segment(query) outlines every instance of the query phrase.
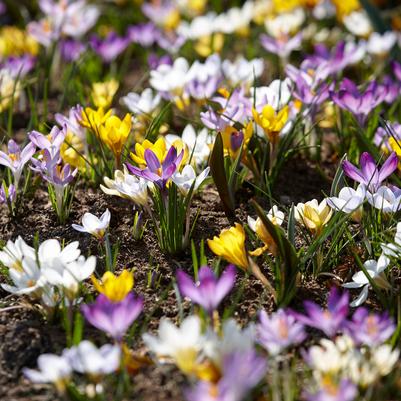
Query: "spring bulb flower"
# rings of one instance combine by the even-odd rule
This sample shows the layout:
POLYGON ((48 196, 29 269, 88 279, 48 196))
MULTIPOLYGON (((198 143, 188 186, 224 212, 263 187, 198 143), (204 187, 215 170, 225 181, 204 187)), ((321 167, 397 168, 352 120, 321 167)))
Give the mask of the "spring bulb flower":
POLYGON ((102 240, 104 237, 109 226, 111 216, 110 212, 107 208, 100 218, 99 218, 94 215, 90 213, 85 213, 82 219, 82 225, 73 224, 72 227, 76 230, 80 232, 85 232, 90 234, 97 238, 97 239, 102 240))
POLYGON ((343 212, 347 214, 352 214, 353 218, 358 212, 357 211, 361 206, 365 200, 366 192, 366 186, 363 184, 359 184, 356 190, 350 187, 343 187, 340 191, 337 197, 330 197, 326 199, 328 205, 334 210, 343 212))
POLYGON ((304 226, 312 233, 316 235, 320 234, 324 226, 328 223, 331 218, 333 213, 331 209, 327 204, 327 202, 325 199, 319 203, 316 199, 312 199, 314 200, 309 201, 304 204, 302 203, 298 203, 295 209, 295 218, 300 224, 304 226))
POLYGON ((141 167, 146 166, 145 153, 147 149, 151 150, 156 156, 161 164, 165 157, 167 152, 166 147, 166 143, 163 137, 160 137, 154 144, 146 139, 141 143, 135 143, 135 153, 131 153, 130 155, 132 159, 137 165, 141 167))
POLYGON ((113 99, 119 87, 119 83, 114 79, 103 82, 97 82, 92 84, 92 92, 91 94, 94 105, 98 108, 108 109, 111 105, 113 99))
POLYGON ((262 109, 261 113, 259 113, 254 109, 252 110, 252 114, 256 124, 263 128, 265 134, 269 140, 272 144, 276 144, 278 142, 280 133, 286 124, 289 116, 289 110, 288 106, 285 106, 279 111, 277 113, 271 105, 265 105, 262 109))
POLYGON ((171 179, 177 186, 182 194, 182 195, 187 196, 192 187, 194 192, 196 192, 200 186, 208 176, 211 167, 208 167, 204 170, 197 176, 194 169, 191 165, 186 165, 181 172, 177 171, 172 175, 171 179))
POLYGON ((99 134, 99 129, 100 125, 104 124, 107 120, 112 114, 112 109, 106 111, 101 107, 97 108, 96 110, 89 107, 87 107, 82 110, 79 122, 82 126, 91 130, 97 135, 99 134))
POLYGON ((213 253, 242 269, 247 270, 249 266, 248 258, 245 246, 245 232, 243 226, 236 222, 234 226, 228 229, 223 229, 219 236, 215 236, 212 240, 208 239, 208 244, 213 253))
POLYGON ((92 281, 95 288, 98 292, 105 295, 110 301, 115 302, 119 302, 123 300, 132 289, 134 284, 134 278, 132 272, 124 269, 122 273, 118 276, 108 271, 102 277, 101 281, 97 280, 93 275, 92 277, 92 281))

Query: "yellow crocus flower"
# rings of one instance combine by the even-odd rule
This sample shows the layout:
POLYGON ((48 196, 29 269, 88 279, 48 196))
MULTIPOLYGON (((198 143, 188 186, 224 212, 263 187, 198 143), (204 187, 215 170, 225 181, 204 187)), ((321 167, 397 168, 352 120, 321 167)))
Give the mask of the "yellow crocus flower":
POLYGON ((312 233, 316 235, 320 234, 322 229, 329 221, 332 216, 333 211, 327 204, 325 199, 319 205, 318 200, 314 199, 303 204, 304 203, 298 203, 295 209, 295 218, 299 223, 303 225, 312 233))
POLYGON ((223 229, 219 236, 215 236, 212 240, 208 239, 208 243, 209 247, 216 255, 241 268, 247 271, 249 264, 247 254, 245 247, 245 232, 243 227, 239 223, 235 223, 235 226, 228 229, 223 229))
POLYGON ((216 33, 213 35, 209 35, 200 37, 194 45, 194 49, 199 55, 203 57, 207 57, 213 53, 218 53, 222 50, 224 43, 224 35, 221 33, 216 33))
POLYGON ((222 137, 224 150, 225 154, 235 159, 240 151, 242 143, 244 143, 243 147, 244 155, 248 144, 253 134, 252 122, 250 122, 240 132, 235 128, 231 126, 227 126, 223 132, 222 130, 222 137))
POLYGON ((97 280, 94 275, 91 277, 93 284, 96 290, 100 293, 104 294, 110 301, 115 302, 119 302, 123 300, 132 289, 134 284, 134 278, 132 272, 124 269, 122 273, 118 276, 114 275, 112 272, 108 271, 103 275, 101 281, 97 280))
POLYGON ((123 120, 122 120, 116 116, 110 116, 99 128, 100 138, 113 153, 116 159, 118 164, 119 164, 120 159, 123 148, 127 140, 131 130, 131 115, 127 113, 123 120))
POLYGON ((84 152, 84 144, 81 139, 76 135, 75 135, 70 131, 68 131, 65 140, 62 144, 60 149, 60 153, 62 160, 66 163, 70 164, 72 167, 77 168, 82 172, 85 168, 85 161, 82 155, 84 152))
POLYGON ((164 159, 166 154, 166 144, 164 138, 160 137, 155 143, 153 143, 146 139, 141 143, 135 143, 135 153, 131 152, 130 156, 131 156, 132 160, 140 166, 146 166, 146 162, 144 156, 146 148, 152 150, 157 157, 161 164, 164 159))
POLYGON ((279 134, 287 122, 289 115, 289 110, 288 106, 283 107, 280 111, 276 112, 274 108, 270 105, 265 105, 263 108, 261 113, 258 113, 256 109, 252 110, 253 117, 256 123, 264 130, 265 134, 268 138, 271 143, 276 144, 279 138, 279 134))
POLYGON ((28 53, 34 56, 38 55, 39 46, 32 36, 25 31, 18 28, 14 26, 4 26, 0 31, 0 57, 8 57, 12 56, 16 57, 21 56, 28 53))
POLYGON ((340 0, 332 0, 333 5, 334 4, 338 18, 341 19, 355 11, 359 10, 361 7, 359 0, 346 0, 348 1, 340 0))
POLYGON ((97 134, 99 130, 99 126, 105 122, 112 114, 112 109, 108 110, 107 112, 101 107, 95 110, 87 106, 82 112, 80 123, 83 127, 89 128, 97 134))
POLYGON ((97 82, 92 84, 92 97, 94 105, 98 108, 103 107, 101 108, 107 109, 111 105, 113 98, 117 91, 119 87, 119 83, 114 79, 103 82, 97 82))
POLYGON ((301 5, 302 4, 302 0, 273 0, 273 8, 275 12, 280 13, 290 12, 301 5))

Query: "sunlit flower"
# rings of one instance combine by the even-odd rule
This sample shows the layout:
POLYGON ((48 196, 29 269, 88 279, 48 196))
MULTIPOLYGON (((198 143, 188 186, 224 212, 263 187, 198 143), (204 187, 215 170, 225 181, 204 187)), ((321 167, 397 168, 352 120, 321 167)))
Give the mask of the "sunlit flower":
POLYGON ((375 193, 366 192, 366 196, 369 204, 385 213, 395 213, 399 211, 401 207, 401 189, 396 187, 390 187, 382 186, 377 189, 375 193))
POLYGON ((106 63, 110 63, 114 60, 125 50, 129 43, 129 39, 125 37, 118 36, 115 32, 111 31, 105 38, 101 38, 96 35, 92 35, 89 42, 92 48, 102 59, 106 63))
POLYGON ((109 210, 107 208, 100 218, 99 218, 94 215, 90 213, 85 213, 82 219, 82 225, 73 224, 72 227, 76 230, 82 232, 88 233, 100 240, 104 238, 106 231, 109 227, 111 215, 109 210))
POLYGON ((324 226, 328 223, 333 213, 331 209, 327 204, 325 199, 319 203, 316 199, 314 199, 305 203, 298 203, 295 209, 295 218, 298 222, 304 226, 314 234, 319 235, 324 226))
POLYGON ((9 108, 11 104, 16 102, 20 95, 21 90, 21 86, 19 81, 14 78, 11 73, 8 69, 2 68, 0 71, 0 113, 9 108))
MULTIPOLYGON (((256 220, 249 216, 248 215, 247 220, 248 224, 252 231, 254 231, 263 242, 265 246, 258 248, 250 253, 250 255, 255 256, 260 256, 264 252, 268 250, 274 255, 276 254, 277 250, 277 246, 274 241, 272 237, 267 229, 264 225, 259 217, 256 220)), ((277 226, 281 226, 284 220, 284 213, 280 211, 276 205, 274 205, 267 214, 267 218, 271 221, 273 225, 277 226)))
POLYGON ((337 211, 341 211, 347 214, 352 214, 352 216, 356 221, 360 220, 360 213, 358 213, 358 210, 361 206, 365 200, 366 194, 366 186, 360 183, 356 190, 350 187, 343 187, 340 191, 337 197, 330 197, 326 199, 329 206, 333 209, 337 211))
POLYGON ((114 173, 114 180, 104 176, 104 181, 105 185, 99 185, 103 192, 109 195, 113 195, 128 199, 141 206, 147 205, 148 199, 148 188, 147 181, 143 178, 139 177, 129 174, 128 169, 124 165, 123 171, 117 170, 114 173))
POLYGON ((284 106, 280 111, 276 112, 272 106, 267 104, 262 109, 259 114, 254 108, 252 112, 255 121, 263 130, 265 134, 271 143, 276 144, 278 140, 280 133, 286 124, 288 119, 289 114, 289 110, 288 106, 284 106))
POLYGON ((247 271, 249 264, 245 244, 245 232, 243 226, 236 222, 234 226, 228 229, 223 229, 219 236, 215 236, 212 240, 208 239, 208 244, 210 248, 216 255, 241 268, 247 271))
POLYGON ((261 76, 264 68, 263 63, 263 59, 253 59, 249 61, 242 57, 232 62, 228 60, 224 60, 222 64, 222 70, 224 75, 229 81, 233 87, 240 85, 244 85, 249 87, 257 78, 261 76))
POLYGON ((104 124, 107 120, 112 114, 112 110, 111 109, 105 112, 105 110, 101 107, 96 110, 89 107, 84 108, 82 111, 80 123, 84 127, 88 128, 97 134, 99 134, 99 129, 100 125, 104 124))
POLYGON ((322 379, 320 388, 316 393, 305 392, 304 395, 307 401, 353 401, 357 395, 358 391, 357 387, 351 380, 347 379, 342 379, 339 383, 335 383, 329 376, 326 380, 322 379))
POLYGON ((141 115, 147 115, 151 116, 160 104, 161 98, 158 93, 154 94, 150 88, 146 88, 141 94, 139 94, 132 92, 121 98, 121 100, 129 110, 133 113, 141 115))
POLYGON ((132 289, 134 284, 134 280, 133 273, 127 270, 123 270, 123 271, 118 277, 109 271, 105 272, 102 277, 101 281, 97 280, 93 275, 92 277, 92 281, 95 288, 98 292, 103 294, 111 301, 115 302, 119 302, 123 300, 132 289))
POLYGON ((95 107, 100 108, 108 109, 112 102, 113 98, 116 93, 118 89, 119 85, 118 80, 113 79, 103 82, 96 82, 92 84, 92 91, 91 96, 95 107))
POLYGON ((201 351, 204 338, 201 332, 201 320, 196 316, 188 316, 181 324, 179 328, 174 325, 171 321, 165 318, 162 319, 159 326, 158 337, 145 333, 143 339, 148 348, 157 356, 160 361, 167 360, 171 360, 186 374, 194 373, 196 369, 199 352, 201 351))
POLYGON ((130 157, 131 155, 132 160, 140 166, 146 166, 145 153, 146 150, 149 149, 155 154, 158 159, 160 163, 163 162, 167 152, 166 148, 166 144, 164 138, 160 137, 154 144, 146 139, 141 143, 136 142, 135 147, 135 153, 131 152, 130 157))
POLYGON ((196 192, 200 186, 207 177, 210 171, 210 167, 208 167, 204 170, 197 176, 194 169, 191 165, 186 165, 181 172, 177 171, 172 175, 171 179, 177 186, 183 195, 187 196, 192 187, 194 193, 196 192))

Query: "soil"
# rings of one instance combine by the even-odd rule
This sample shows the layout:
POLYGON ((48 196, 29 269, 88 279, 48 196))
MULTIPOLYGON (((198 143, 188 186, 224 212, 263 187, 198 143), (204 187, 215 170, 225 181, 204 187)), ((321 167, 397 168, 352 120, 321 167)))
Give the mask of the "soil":
MULTIPOLYGON (((76 232, 71 226, 71 222, 79 222, 86 211, 99 215, 108 207, 112 215, 110 229, 112 242, 119 242, 116 272, 125 268, 134 269, 135 291, 145 298, 145 311, 138 326, 144 331, 156 331, 162 315, 177 321, 180 313, 173 284, 175 271, 179 267, 191 273, 192 261, 190 251, 171 257, 160 252, 155 236, 149 226, 142 240, 136 242, 131 236, 132 214, 132 204, 125 200, 103 194, 100 190, 78 186, 68 224, 60 226, 57 222, 44 188, 36 190, 34 196, 23 205, 17 218, 10 220, 4 208, 0 212, 0 238, 4 241, 21 236, 31 245, 36 234, 41 242, 50 238, 64 239, 67 243, 78 239, 83 255, 98 254, 98 245, 90 236, 76 232)), ((50 351, 58 353, 66 346, 64 330, 58 323, 45 321, 37 310, 33 310, 19 297, 11 296, 0 288, 0 302, 5 309, 0 310, 0 399, 11 401, 37 401, 58 400, 57 395, 53 393, 51 386, 33 384, 24 379, 20 370, 24 367, 36 367, 37 356, 50 351)), ((301 158, 290 160, 278 180, 274 196, 281 204, 288 205, 313 198, 322 199, 322 192, 328 193, 330 189, 330 179, 325 179, 320 170, 325 169, 332 176, 334 170, 333 166, 319 168, 301 158)), ((183 400, 182 390, 185 386, 185 379, 181 373, 169 365, 144 367, 134 378, 133 393, 126 400, 183 400)), ((194 201, 192 212, 194 216, 199 211, 198 222, 193 234, 195 244, 199 245, 200 241, 217 235, 222 229, 230 226, 219 200, 219 196, 214 187, 208 187, 194 201)), ((261 307, 271 312, 274 307, 272 299, 254 277, 247 276, 238 271, 235 295, 236 309, 234 315, 237 320, 245 324, 254 318, 261 307)), ((323 305, 326 282, 308 281, 302 283, 291 306, 297 309, 301 308, 303 299, 314 299, 323 305)), ((248 200, 253 197, 252 190, 245 187, 238 195, 237 220, 245 223, 247 214, 255 215, 248 200)), ((96 330, 85 325, 84 337, 103 343, 107 340, 96 330)), ((136 332, 131 346, 137 350, 143 350, 140 333, 136 332)), ((189 301, 183 301, 184 313, 190 310, 189 301)), ((99 257, 97 272, 101 271, 104 261, 99 257)), ((229 297, 223 306, 231 306, 234 300, 229 297)), ((212 255, 206 246, 207 257, 212 259, 212 255)), ((257 199, 264 207, 267 203, 262 199, 257 199)))

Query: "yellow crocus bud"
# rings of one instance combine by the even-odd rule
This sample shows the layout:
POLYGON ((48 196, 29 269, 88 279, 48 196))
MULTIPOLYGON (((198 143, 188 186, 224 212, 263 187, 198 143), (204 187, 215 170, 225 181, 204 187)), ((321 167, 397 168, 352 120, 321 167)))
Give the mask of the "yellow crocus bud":
POLYGON ((245 246, 245 232, 243 227, 239 223, 235 223, 235 226, 228 229, 223 229, 219 236, 215 236, 212 240, 208 239, 208 243, 209 247, 216 255, 241 268, 247 270, 249 266, 248 258, 245 246))
POLYGON ((102 277, 101 281, 97 280, 94 276, 91 277, 93 284, 96 290, 100 293, 104 294, 110 301, 115 302, 119 302, 123 300, 132 289, 134 284, 134 278, 132 272, 124 269, 122 273, 118 277, 109 271, 105 273, 102 277))
POLYGON ((331 217, 333 212, 331 208, 327 204, 325 199, 319 205, 318 200, 314 199, 305 203, 298 203, 295 209, 295 218, 299 223, 307 228, 311 233, 315 235, 319 235, 324 226, 328 223, 331 217))

